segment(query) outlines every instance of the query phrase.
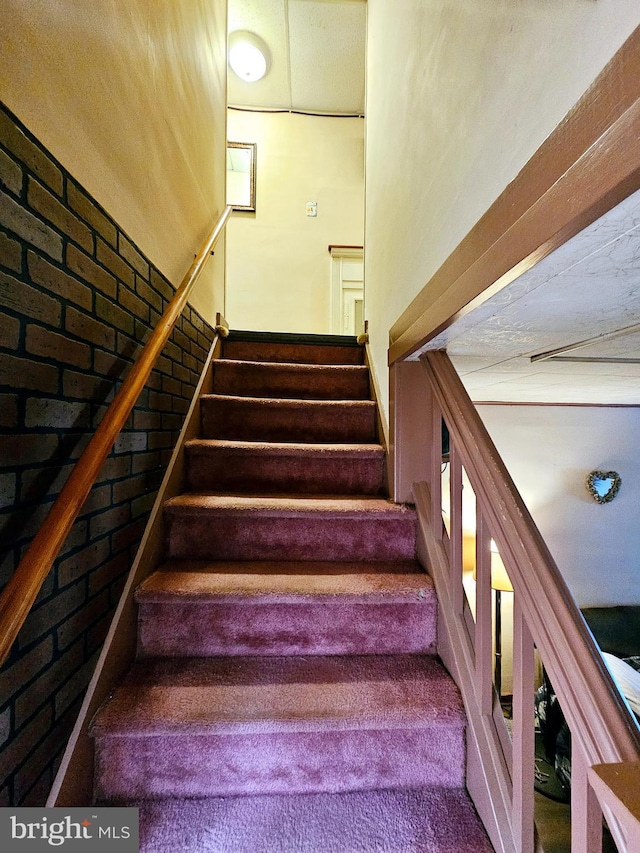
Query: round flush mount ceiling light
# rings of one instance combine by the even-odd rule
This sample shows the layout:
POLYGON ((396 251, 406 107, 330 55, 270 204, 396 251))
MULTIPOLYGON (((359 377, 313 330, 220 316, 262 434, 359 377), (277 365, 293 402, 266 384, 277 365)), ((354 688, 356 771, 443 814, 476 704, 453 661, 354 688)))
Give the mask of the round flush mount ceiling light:
POLYGON ((228 59, 230 67, 239 78, 246 82, 255 82, 264 77, 268 69, 269 51, 262 39, 252 33, 245 31, 237 31, 229 35, 229 50, 228 59))

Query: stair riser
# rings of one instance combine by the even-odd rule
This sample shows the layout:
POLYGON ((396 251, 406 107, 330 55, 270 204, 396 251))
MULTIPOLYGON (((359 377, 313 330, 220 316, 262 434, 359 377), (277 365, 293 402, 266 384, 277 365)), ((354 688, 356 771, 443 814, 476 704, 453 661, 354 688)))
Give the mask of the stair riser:
POLYGON ((215 393, 251 397, 259 397, 334 400, 369 400, 369 380, 367 368, 362 367, 311 367, 307 365, 281 366, 270 364, 251 364, 229 361, 214 362, 214 389, 215 393))
POLYGON ((143 603, 139 611, 139 655, 144 656, 222 656, 253 655, 264 656, 422 653, 435 654, 437 606, 429 603, 403 604, 373 604, 320 602, 312 604, 257 604, 143 603))
POLYGON ((415 523, 413 518, 357 517, 325 517, 321 514, 278 517, 254 514, 239 515, 217 514, 213 512, 183 513, 175 509, 166 511, 168 533, 167 548, 169 558, 227 560, 401 560, 415 558, 415 523))
POLYGON ((381 495, 384 490, 384 457, 360 459, 320 456, 311 458, 303 454, 288 456, 245 454, 214 449, 205 451, 187 448, 188 489, 198 492, 211 491, 248 494, 262 492, 288 494, 299 492, 308 494, 381 495))
POLYGON ((115 802, 135 798, 226 796, 232 795, 330 792, 425 787, 461 787, 464 783, 465 746, 463 728, 434 725, 434 728, 418 729, 279 733, 236 735, 196 735, 187 733, 183 736, 115 737, 97 739, 96 800, 115 802))
POLYGON ((261 343, 234 341, 225 341, 223 345, 223 358, 228 359, 288 363, 298 362, 311 364, 362 365, 364 349, 360 347, 349 347, 329 345, 325 346, 308 344, 276 343, 261 343))
POLYGON ((251 400, 203 397, 201 401, 202 437, 234 440, 288 442, 369 443, 376 441, 375 405, 365 406, 327 404, 305 405, 294 401, 275 405, 251 400))

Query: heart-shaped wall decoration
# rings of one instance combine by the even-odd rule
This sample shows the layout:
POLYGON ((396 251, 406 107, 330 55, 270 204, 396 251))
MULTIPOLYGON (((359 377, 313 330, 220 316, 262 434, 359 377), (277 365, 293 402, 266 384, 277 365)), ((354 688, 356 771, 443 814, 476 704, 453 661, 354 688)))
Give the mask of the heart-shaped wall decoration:
POLYGON ((618 473, 614 471, 593 471, 588 475, 586 483, 588 491, 595 500, 600 503, 606 503, 612 501, 619 489, 621 484, 621 479, 618 473))

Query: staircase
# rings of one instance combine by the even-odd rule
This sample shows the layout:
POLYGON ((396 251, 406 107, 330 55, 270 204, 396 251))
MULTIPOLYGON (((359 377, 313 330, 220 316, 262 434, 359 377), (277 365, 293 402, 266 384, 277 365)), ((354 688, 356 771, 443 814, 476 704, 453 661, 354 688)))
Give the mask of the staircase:
POLYGON ((435 656, 437 604, 432 582, 415 560, 415 518, 413 510, 384 498, 384 452, 376 437, 376 407, 370 399, 368 370, 354 339, 232 332, 214 369, 214 393, 201 397, 202 438, 187 443, 187 492, 166 503, 166 561, 136 592, 139 609, 138 660, 126 679, 92 721, 96 755, 95 799, 102 804, 128 804, 140 807, 141 850, 231 853, 406 853, 413 851, 488 851, 492 849, 465 790, 465 719, 456 687, 435 656))

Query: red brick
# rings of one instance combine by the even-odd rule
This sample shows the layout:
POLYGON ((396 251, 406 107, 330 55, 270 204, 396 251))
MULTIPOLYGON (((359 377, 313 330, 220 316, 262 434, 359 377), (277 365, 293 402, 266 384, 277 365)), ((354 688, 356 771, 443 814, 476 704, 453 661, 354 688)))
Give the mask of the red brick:
POLYGON ((176 395, 180 395, 182 392, 182 385, 180 381, 171 377, 163 376, 162 379, 162 391, 167 394, 176 395))
POLYGON ((26 330, 26 350, 31 354, 46 357, 82 368, 90 368, 92 359, 90 347, 86 343, 78 342, 40 326, 29 324, 26 330))
POLYGON ((25 622, 23 630, 34 637, 39 636, 49 631, 67 618, 71 613, 82 605, 85 599, 85 593, 84 584, 75 584, 54 595, 31 611, 25 622))
POLYGON ((118 456, 120 457, 109 456, 105 461, 99 473, 97 482, 100 483, 106 480, 114 480, 129 475, 131 471, 131 456, 118 456))
POLYGON ((113 329, 101 322, 79 311, 72 307, 67 307, 65 314, 65 324, 66 330, 77 337, 102 347, 109 349, 113 349, 115 342, 115 333, 113 329))
POLYGON ((92 309, 92 293, 89 287, 48 262, 30 250, 28 256, 28 269, 32 281, 46 288, 51 292, 89 311, 92 309))
POLYGON ((93 237, 86 225, 56 199, 52 194, 29 176, 27 198, 29 205, 37 211, 48 221, 72 240, 80 245, 90 253, 93 249, 93 237))
POLYGON ((8 155, 4 151, 0 150, 0 187, 4 187, 17 196, 22 195, 23 181, 23 171, 20 165, 8 155))
POLYGON ((118 437, 114 446, 114 452, 117 454, 142 451, 147 450, 147 433, 143 431, 133 432, 122 431, 118 437))
POLYGON ((136 291, 138 294, 144 301, 158 312, 162 312, 163 306, 162 298, 144 279, 139 276, 136 276, 136 291))
POLYGON ((3 266, 19 273, 22 268, 22 246, 3 232, 0 232, 0 261, 3 266))
MULTIPOLYGON (((105 591, 116 579, 120 577, 129 570, 129 561, 128 554, 125 552, 120 554, 91 573, 89 581, 89 591, 91 596, 102 591, 102 593, 97 600, 102 600, 105 591)), ((105 605, 102 612, 106 612, 107 608, 105 605)))
POLYGON ((86 547, 60 562, 58 566, 58 584, 61 589, 72 583, 76 583, 83 578, 86 574, 109 558, 112 550, 107 536, 93 541, 86 547))
POLYGON ((59 385, 59 374, 56 366, 46 364, 7 354, 0 354, 0 383, 10 387, 47 391, 53 393, 57 393, 59 385))
MULTIPOLYGON (((91 628, 87 635, 87 649, 90 654, 99 649, 103 644, 107 635, 111 622, 111 617, 104 617, 91 628)), ((112 606, 115 606, 119 600, 120 594, 116 594, 112 599, 112 606)))
POLYGON ((62 261, 62 237, 43 221, 24 208, 20 203, 4 193, 0 193, 0 224, 25 241, 35 246, 58 261, 62 261))
POLYGON ((112 298, 116 298, 117 288, 116 279, 107 271, 93 261, 94 260, 73 245, 68 244, 66 254, 66 261, 68 266, 71 270, 90 284, 94 285, 98 290, 112 298))
POLYGON ((9 743, 0 753, 0 777, 5 778, 23 763, 35 746, 46 734, 50 728, 52 720, 52 708, 47 706, 21 731, 9 743))
POLYGON ((105 243, 100 239, 97 240, 96 254, 97 260, 102 264, 121 281, 133 288, 135 283, 134 273, 132 268, 105 243))
POLYGON ((0 272, 0 305, 16 312, 42 321, 51 326, 59 327, 61 318, 61 307, 59 302, 37 289, 6 274, 0 272))
POLYGON ((150 471, 158 469, 161 463, 160 454, 156 451, 152 452, 136 454, 132 457, 132 472, 134 473, 150 471))
POLYGON ((0 346, 9 349, 16 349, 18 345, 20 333, 20 324, 19 320, 15 318, 0 312, 0 346))
POLYGON ((96 596, 93 600, 71 616, 69 619, 60 625, 56 632, 58 648, 61 650, 65 649, 94 623, 110 610, 109 598, 107 592, 103 591, 100 595, 96 596))
POLYGON ((101 386, 105 381, 93 375, 80 373, 69 370, 64 370, 63 375, 63 393, 66 398, 74 398, 83 401, 89 401, 100 398, 101 392, 101 386))
POLYGON ((82 218, 105 238, 110 244, 115 246, 117 237, 117 230, 115 226, 111 221, 87 195, 70 180, 67 186, 67 196, 70 207, 74 209, 82 218))
POLYGON ((97 316, 108 323, 129 334, 133 334, 134 324, 133 318, 129 312, 122 309, 114 302, 104 297, 100 294, 96 294, 95 309, 97 316))
POLYGON ((77 643, 72 646, 51 666, 43 671, 39 677, 24 691, 17 698, 14 705, 16 728, 20 728, 44 704, 49 701, 57 686, 63 682, 81 664, 83 657, 82 643, 77 643))
POLYGON ((157 272, 159 271, 152 268, 151 271, 151 284, 160 294, 166 302, 170 302, 175 294, 175 290, 167 280, 157 272))
POLYGON ((61 466, 57 463, 46 467, 42 465, 21 471, 21 478, 20 499, 23 503, 27 502, 40 501, 47 495, 57 495, 71 473, 73 466, 69 464, 61 466), (46 487, 46 495, 42 492, 46 487), (47 485, 43 487, 43 480, 47 485))
POLYGON ((161 429, 162 417, 160 413, 151 411, 141 411, 136 409, 133 413, 134 419, 134 428, 140 430, 161 429))
POLYGON ((3 141, 4 146, 8 149, 37 176, 61 197, 63 189, 63 178, 60 170, 42 150, 31 141, 9 116, 0 111, 0 137, 3 141))
POLYGON ((50 434, 45 435, 37 434, 24 434, 22 435, 9 435, 3 436, 1 446, 3 466, 24 465, 45 462, 51 458, 58 448, 58 435, 50 434))
POLYGON ((15 428, 17 425, 17 417, 18 413, 17 406, 17 396, 10 394, 0 394, 0 426, 15 428))
POLYGON ((56 718, 60 718, 73 704, 77 702, 86 689, 95 668, 95 660, 92 658, 85 663, 64 685, 55 695, 54 704, 56 718))
MULTIPOLYGON (((52 637, 48 636, 37 645, 27 652, 22 654, 16 662, 4 670, 2 676, 4 685, 3 693, 8 690, 8 695, 12 695, 33 679, 50 663, 54 650, 52 637)), ((3 702, 9 696, 3 695, 3 702)))
POLYGON ((137 272, 145 278, 149 279, 149 265, 147 261, 126 237, 120 232, 118 240, 118 248, 120 253, 137 272))
POLYGON ((90 520, 90 538, 94 539, 105 534, 110 533, 130 520, 130 509, 129 504, 125 504, 113 508, 94 516, 90 520))
POLYGON ((149 323, 149 306, 141 298, 137 296, 128 288, 121 284, 119 288, 119 304, 141 319, 147 324, 149 323))

